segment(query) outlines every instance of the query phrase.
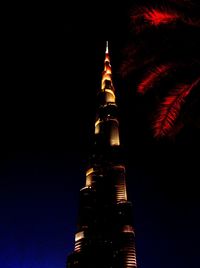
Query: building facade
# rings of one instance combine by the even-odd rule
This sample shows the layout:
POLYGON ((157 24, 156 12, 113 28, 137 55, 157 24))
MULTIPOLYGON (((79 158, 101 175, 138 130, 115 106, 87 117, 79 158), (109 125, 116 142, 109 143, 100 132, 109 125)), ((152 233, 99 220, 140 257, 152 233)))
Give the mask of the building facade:
POLYGON ((75 235, 75 242, 74 251, 68 256, 67 263, 67 268, 136 268, 135 235, 132 220, 132 206, 131 202, 127 200, 126 179, 126 174, 121 151, 119 130, 118 111, 112 77, 112 73, 108 48, 108 42, 106 48, 104 64, 104 69, 102 75, 101 88, 98 93, 97 100, 98 105, 95 124, 93 149, 90 156, 88 168, 86 172, 86 181, 85 186, 80 191, 80 201, 77 231, 75 235))

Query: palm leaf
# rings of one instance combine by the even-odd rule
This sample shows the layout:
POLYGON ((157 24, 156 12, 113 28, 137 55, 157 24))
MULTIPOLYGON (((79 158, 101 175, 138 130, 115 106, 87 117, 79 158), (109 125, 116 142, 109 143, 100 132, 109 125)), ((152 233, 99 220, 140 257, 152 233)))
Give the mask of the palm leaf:
POLYGON ((142 32, 145 28, 149 26, 153 26, 157 27, 164 24, 170 24, 176 22, 176 21, 181 19, 182 15, 178 13, 175 11, 170 10, 169 8, 163 7, 158 8, 142 6, 143 7, 135 8, 131 16, 131 21, 133 24, 134 30, 138 33, 142 32))
POLYGON ((139 83, 137 88, 137 92, 141 94, 145 94, 148 90, 154 87, 155 83, 156 83, 162 78, 167 75, 169 70, 173 65, 171 64, 163 64, 158 66, 157 66, 152 69, 151 71, 147 72, 147 73, 140 83, 139 83))
POLYGON ((153 124, 154 136, 158 138, 164 136, 168 135, 170 131, 171 131, 178 116, 180 112, 181 108, 184 103, 186 98, 193 88, 200 82, 200 78, 196 79, 192 84, 187 85, 180 85, 175 89, 171 91, 161 104, 157 113, 156 118, 153 124))

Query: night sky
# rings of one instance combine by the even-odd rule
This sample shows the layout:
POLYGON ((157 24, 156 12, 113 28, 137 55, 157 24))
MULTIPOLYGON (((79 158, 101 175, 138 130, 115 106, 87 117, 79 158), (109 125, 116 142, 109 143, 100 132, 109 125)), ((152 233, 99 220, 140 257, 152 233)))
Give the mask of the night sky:
POLYGON ((200 128, 187 127, 173 140, 167 139, 157 140, 152 136, 148 119, 147 107, 148 99, 144 99, 137 95, 134 86, 120 76, 119 69, 123 53, 130 33, 129 24, 129 13, 132 1, 122 4, 115 1, 90 3, 87 1, 60 4, 19 4, 7 6, 4 13, 2 35, 3 42, 3 64, 0 113, 1 118, 0 167, 0 267, 7 268, 64 268, 67 256, 73 249, 74 233, 76 229, 79 189, 84 185, 85 177, 84 173, 89 155, 95 117, 96 94, 100 86, 106 40, 110 41, 110 52, 114 84, 116 89, 120 111, 121 137, 126 156, 128 195, 134 206, 134 223, 136 231, 136 247, 139 268, 200 268, 200 231, 199 164, 200 138, 200 128))

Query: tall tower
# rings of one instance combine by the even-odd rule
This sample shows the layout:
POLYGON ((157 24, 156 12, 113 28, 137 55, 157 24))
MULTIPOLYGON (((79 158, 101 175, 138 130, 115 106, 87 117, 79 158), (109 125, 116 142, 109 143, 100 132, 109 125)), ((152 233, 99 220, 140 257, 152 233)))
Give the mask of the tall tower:
POLYGON ((135 235, 132 223, 132 206, 131 202, 127 200, 127 196, 125 174, 125 167, 123 163, 120 142, 118 114, 118 110, 112 78, 112 73, 108 48, 108 41, 106 47, 104 65, 104 69, 102 75, 101 88, 98 93, 97 104, 96 122, 95 123, 93 148, 90 157, 88 168, 86 171, 86 181, 85 186, 80 191, 80 204, 77 231, 75 235, 75 244, 73 253, 68 256, 67 265, 68 268, 133 268, 137 267, 136 261, 135 244, 135 235))

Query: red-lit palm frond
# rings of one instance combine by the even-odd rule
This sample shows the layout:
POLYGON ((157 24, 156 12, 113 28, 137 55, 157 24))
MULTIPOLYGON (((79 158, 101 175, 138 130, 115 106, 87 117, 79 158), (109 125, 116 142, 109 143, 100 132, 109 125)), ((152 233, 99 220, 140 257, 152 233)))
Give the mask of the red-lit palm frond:
POLYGON ((150 9, 152 10, 146 10, 144 14, 144 17, 146 21, 151 24, 157 26, 161 24, 164 24, 169 23, 174 21, 180 17, 177 13, 168 11, 155 9, 150 9))
MULTIPOLYGON (((198 37, 200 36, 200 6, 196 0, 187 1, 181 0, 153 0, 149 2, 146 0, 135 0, 134 5, 130 13, 130 32, 129 41, 126 45, 124 52, 123 62, 121 63, 120 70, 121 75, 126 78, 131 88, 136 89, 138 93, 145 95, 144 100, 148 119, 154 113, 154 109, 160 106, 154 125, 154 134, 156 137, 169 136, 173 136, 185 127, 190 126, 192 121, 188 118, 196 118, 194 106, 186 103, 193 103, 192 97, 194 98, 189 85, 190 81, 194 81, 196 77, 200 77, 200 41, 198 37), (179 85, 186 85, 181 87, 179 85)), ((200 95, 196 95, 197 101, 195 106, 200 105, 200 95)))
POLYGON ((158 7, 156 6, 146 7, 147 6, 143 7, 135 8, 132 13, 131 17, 131 21, 135 31, 140 32, 148 27, 158 27, 162 25, 167 25, 174 24, 177 22, 181 22, 189 25, 200 26, 200 21, 198 17, 193 15, 193 16, 189 14, 185 14, 181 11, 176 8, 169 8, 169 6, 162 6, 158 7))
POLYGON ((171 64, 163 64, 155 67, 151 70, 147 72, 147 73, 140 83, 139 83, 137 88, 137 92, 143 94, 148 90, 154 87, 157 82, 163 77, 168 75, 168 71, 173 67, 173 64, 169 63, 171 64))
POLYGON ((136 10, 135 9, 131 17, 132 21, 136 26, 138 31, 144 28, 145 25, 149 24, 154 26, 158 26, 162 24, 168 24, 173 22, 181 18, 181 14, 179 14, 176 12, 163 7, 157 8, 149 7, 151 8, 143 7, 136 10))
POLYGON ((200 77, 191 84, 189 85, 184 85, 180 86, 174 90, 171 91, 161 104, 153 126, 154 132, 154 136, 157 137, 161 137, 169 134, 172 129, 177 118, 180 112, 181 108, 184 103, 186 99, 186 98, 193 88, 197 86, 198 83, 199 85, 200 79, 200 77))

